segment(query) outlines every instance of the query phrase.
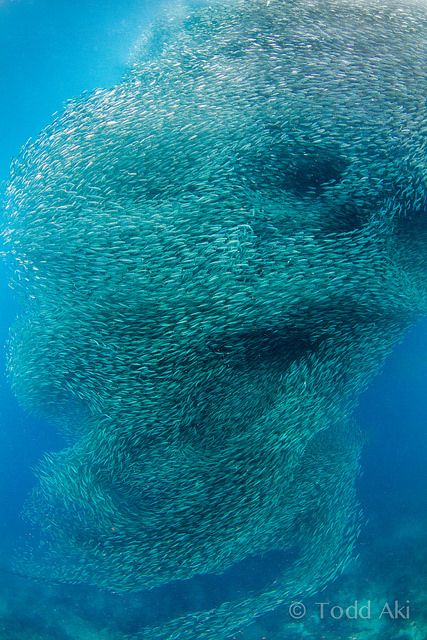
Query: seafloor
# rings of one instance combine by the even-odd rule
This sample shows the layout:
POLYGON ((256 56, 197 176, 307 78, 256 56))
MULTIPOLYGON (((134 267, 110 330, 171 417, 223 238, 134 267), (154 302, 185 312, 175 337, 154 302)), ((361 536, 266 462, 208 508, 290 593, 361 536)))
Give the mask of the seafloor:
MULTIPOLYGON (((307 613, 301 621, 292 620, 288 605, 258 621, 249 628, 236 634, 237 640, 427 640, 427 549, 425 543, 426 521, 401 522, 390 529, 373 522, 368 523, 359 544, 359 556, 339 579, 322 593, 303 603, 307 613), (330 609, 334 607, 351 608, 342 614, 340 608, 330 609), (319 603, 330 603, 323 606, 323 616, 319 603)), ((0 583, 0 640, 118 640, 138 630, 143 620, 156 621, 156 605, 165 616, 165 603, 156 603, 155 598, 104 593, 88 588, 41 584, 29 581, 12 574, 2 573, 0 583)))

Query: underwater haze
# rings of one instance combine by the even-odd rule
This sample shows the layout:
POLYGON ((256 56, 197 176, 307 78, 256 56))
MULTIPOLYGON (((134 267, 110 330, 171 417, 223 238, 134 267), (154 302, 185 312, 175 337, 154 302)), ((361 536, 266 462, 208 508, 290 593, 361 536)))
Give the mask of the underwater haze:
POLYGON ((427 402, 427 4, 423 1, 221 0, 160 3, 144 0, 73 3, 32 0, 0 1, 0 178, 1 184, 0 365, 0 640, 324 640, 427 640, 427 440, 424 433, 427 402))

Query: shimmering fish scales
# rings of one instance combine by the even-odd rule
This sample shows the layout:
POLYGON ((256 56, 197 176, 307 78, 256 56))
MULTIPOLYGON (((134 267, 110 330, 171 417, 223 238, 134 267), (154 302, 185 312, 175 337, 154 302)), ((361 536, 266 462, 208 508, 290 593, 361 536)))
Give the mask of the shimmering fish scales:
POLYGON ((274 549, 299 549, 296 559, 264 590, 143 632, 144 639, 218 640, 284 600, 315 592, 336 575, 351 557, 360 524, 355 488, 361 439, 349 418, 362 391, 406 328, 427 309, 426 246, 426 11, 421 4, 388 0, 227 0, 164 18, 162 44, 153 48, 148 34, 131 69, 118 86, 72 101, 13 164, 4 217, 3 237, 15 270, 10 278, 23 307, 11 334, 8 359, 12 387, 23 405, 58 425, 68 435, 68 449, 45 457, 38 471, 39 482, 25 509, 45 540, 28 562, 33 572, 71 582, 86 582, 118 590, 139 590, 204 573, 220 573, 244 559, 274 549))

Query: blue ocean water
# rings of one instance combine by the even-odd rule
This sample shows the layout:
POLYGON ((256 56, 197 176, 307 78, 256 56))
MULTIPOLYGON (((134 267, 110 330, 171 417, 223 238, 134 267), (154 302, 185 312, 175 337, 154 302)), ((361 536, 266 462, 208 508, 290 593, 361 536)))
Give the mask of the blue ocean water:
MULTIPOLYGON (((358 547, 359 557, 320 600, 345 608, 357 601, 378 608, 388 602, 410 607, 409 615, 385 616, 380 622, 375 614, 370 620, 341 618, 328 615, 321 621, 316 597, 305 604, 312 617, 303 633, 301 621, 294 622, 285 610, 255 624, 244 637, 252 640, 266 638, 273 640, 307 637, 318 640, 324 637, 369 640, 425 640, 427 636, 427 586, 425 579, 427 563, 427 450, 425 423, 427 412, 427 318, 413 328, 388 359, 383 370, 362 396, 357 418, 366 436, 359 493, 367 519, 358 547)), ((35 137, 67 99, 98 87, 109 87, 120 79, 141 28, 159 8, 150 0, 92 1, 80 4, 45 0, 6 0, 0 3, 0 80, 2 89, 0 101, 0 180, 3 187, 8 175, 10 163, 28 137, 35 137)), ((44 452, 60 449, 64 443, 51 426, 28 416, 14 399, 5 376, 5 341, 16 311, 14 298, 7 286, 7 271, 4 265, 0 271, 0 341, 1 345, 0 394, 0 638, 6 640, 118 638, 139 629, 141 624, 161 619, 175 610, 186 609, 204 598, 215 600, 217 584, 204 585, 204 594, 171 590, 142 596, 120 596, 82 587, 67 587, 40 583, 14 575, 7 560, 16 539, 32 535, 20 515, 25 498, 34 483, 32 469, 44 452), (111 616, 110 622, 105 621, 106 610, 111 616)))
MULTIPOLYGON (((8 178, 11 162, 27 139, 36 137, 42 128, 48 124, 55 112, 60 111, 67 100, 99 87, 109 87, 118 81, 126 69, 132 49, 139 36, 142 25, 146 25, 161 5, 133 0, 119 2, 91 2, 76 6, 67 2, 33 1, 1 2, 0 7, 0 77, 3 89, 0 107, 0 137, 2 141, 0 160, 0 179, 3 191, 8 178)), ((1 386, 1 491, 2 503, 11 520, 4 518, 0 524, 2 539, 8 539, 11 527, 19 526, 16 521, 16 509, 31 485, 31 468, 43 452, 61 446, 52 429, 29 419, 17 406, 4 379, 4 349, 2 349, 1 386)), ((15 302, 7 284, 7 269, 2 265, 0 284, 1 298, 1 340, 3 345, 16 312, 15 302)))

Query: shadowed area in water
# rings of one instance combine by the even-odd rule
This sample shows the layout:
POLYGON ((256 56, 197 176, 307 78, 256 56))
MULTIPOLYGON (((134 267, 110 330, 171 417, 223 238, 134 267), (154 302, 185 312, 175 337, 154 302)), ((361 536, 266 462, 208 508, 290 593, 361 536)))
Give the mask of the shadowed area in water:
POLYGON ((339 575, 353 555, 361 524, 356 488, 362 437, 351 418, 360 395, 408 327, 427 310, 425 255, 425 61, 427 17, 419 5, 323 3, 236 0, 169 13, 141 41, 140 52, 119 84, 71 101, 34 142, 29 142, 13 166, 6 196, 3 237, 12 266, 11 281, 21 308, 9 341, 8 366, 13 392, 27 410, 55 425, 67 438, 67 447, 45 456, 36 470, 38 482, 24 509, 34 531, 32 542, 17 563, 21 570, 43 578, 124 592, 179 587, 190 606, 171 612, 167 623, 132 633, 145 639, 218 640, 288 599, 309 597, 339 575), (190 595, 192 581, 209 589, 211 601, 195 602, 190 595))

